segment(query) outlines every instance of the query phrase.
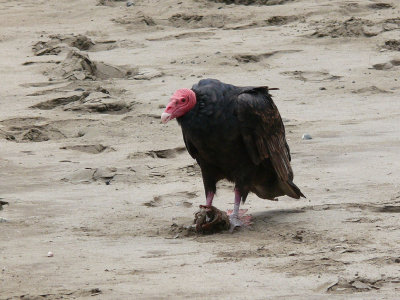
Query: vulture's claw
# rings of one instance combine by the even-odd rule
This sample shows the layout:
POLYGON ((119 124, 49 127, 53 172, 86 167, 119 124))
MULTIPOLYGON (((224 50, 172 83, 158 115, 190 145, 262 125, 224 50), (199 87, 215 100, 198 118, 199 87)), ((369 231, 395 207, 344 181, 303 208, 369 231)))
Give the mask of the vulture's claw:
POLYGON ((251 215, 245 215, 248 210, 246 209, 239 209, 239 211, 238 215, 233 214, 233 210, 227 210, 227 214, 229 217, 230 223, 230 227, 229 231, 232 232, 238 227, 245 227, 249 226, 253 224, 251 221, 252 217, 251 215))
POLYGON ((230 224, 229 232, 230 230, 231 234, 235 229, 235 228, 240 227, 242 227, 243 224, 239 217, 237 215, 233 215, 233 214, 229 216, 230 224))

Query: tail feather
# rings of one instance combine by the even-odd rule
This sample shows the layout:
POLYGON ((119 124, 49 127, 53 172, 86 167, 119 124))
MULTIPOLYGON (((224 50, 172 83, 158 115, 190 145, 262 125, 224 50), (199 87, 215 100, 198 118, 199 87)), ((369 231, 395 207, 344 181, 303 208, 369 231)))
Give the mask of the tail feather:
POLYGON ((283 183, 282 182, 282 187, 286 194, 287 195, 293 198, 298 199, 301 197, 306 198, 304 194, 301 191, 292 181, 288 180, 287 182, 283 183))

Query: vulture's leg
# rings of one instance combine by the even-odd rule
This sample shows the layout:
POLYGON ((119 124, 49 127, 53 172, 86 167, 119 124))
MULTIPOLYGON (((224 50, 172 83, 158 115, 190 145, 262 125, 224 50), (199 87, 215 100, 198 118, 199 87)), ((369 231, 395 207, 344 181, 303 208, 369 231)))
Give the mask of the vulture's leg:
POLYGON ((247 211, 247 209, 238 209, 240 208, 240 204, 241 200, 244 203, 247 197, 249 192, 245 189, 245 190, 241 192, 236 186, 235 191, 235 196, 234 209, 232 210, 228 210, 227 213, 229 215, 230 221, 230 231, 233 232, 233 230, 237 227, 248 226, 252 224, 251 220, 253 216, 249 215, 245 215, 247 211))
POLYGON ((211 175, 202 169, 202 174, 204 186, 205 193, 206 199, 206 206, 210 207, 211 206, 212 206, 213 199, 216 192, 216 181, 213 176, 209 176, 211 175))
POLYGON ((208 192, 206 198, 206 206, 210 207, 212 206, 212 202, 214 197, 214 193, 212 192, 208 192))
POLYGON ((242 196, 240 192, 236 187, 234 191, 235 193, 234 208, 232 214, 229 216, 230 218, 231 227, 230 225, 230 231, 232 231, 237 227, 241 227, 243 224, 240 219, 239 216, 239 211, 240 203, 242 199, 242 196))

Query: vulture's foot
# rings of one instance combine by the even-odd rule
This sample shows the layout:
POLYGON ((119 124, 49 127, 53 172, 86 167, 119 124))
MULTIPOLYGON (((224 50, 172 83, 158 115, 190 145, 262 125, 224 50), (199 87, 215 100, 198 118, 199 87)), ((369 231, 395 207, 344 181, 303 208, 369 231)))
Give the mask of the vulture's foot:
POLYGON ((232 232, 238 227, 246 227, 252 224, 251 220, 253 216, 249 215, 245 215, 248 210, 246 209, 240 209, 238 213, 239 214, 235 214, 234 215, 233 210, 228 210, 227 213, 228 217, 229 215, 230 227, 229 231, 232 232))
POLYGON ((229 216, 230 223, 230 227, 229 231, 232 233, 237 227, 242 227, 243 223, 240 219, 238 215, 235 215, 233 214, 229 216))

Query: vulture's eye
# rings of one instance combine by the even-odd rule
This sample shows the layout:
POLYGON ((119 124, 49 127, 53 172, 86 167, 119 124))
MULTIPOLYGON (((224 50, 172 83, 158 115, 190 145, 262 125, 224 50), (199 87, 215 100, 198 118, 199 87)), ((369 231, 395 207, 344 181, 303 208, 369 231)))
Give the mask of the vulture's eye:
POLYGON ((181 99, 181 101, 183 104, 186 100, 187 99, 181 99))

